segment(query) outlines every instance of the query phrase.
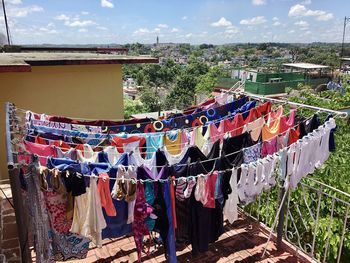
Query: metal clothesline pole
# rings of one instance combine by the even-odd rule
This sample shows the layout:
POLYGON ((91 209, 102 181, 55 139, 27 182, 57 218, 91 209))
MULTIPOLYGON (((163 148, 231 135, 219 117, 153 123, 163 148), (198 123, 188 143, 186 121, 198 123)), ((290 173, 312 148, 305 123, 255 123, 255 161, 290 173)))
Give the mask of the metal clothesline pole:
POLYGON ((348 116, 348 113, 324 108, 301 103, 293 102, 286 100, 270 98, 263 96, 261 96, 245 92, 237 92, 233 91, 234 94, 243 95, 247 95, 245 96, 261 100, 279 103, 285 103, 289 105, 297 107, 310 109, 328 113, 339 115, 344 117, 345 118, 349 117, 348 116))
POLYGON ((32 262, 31 255, 29 250, 28 227, 26 210, 24 208, 21 191, 21 187, 19 177, 19 169, 14 165, 17 159, 13 151, 11 142, 12 138, 11 132, 13 127, 12 123, 14 116, 13 117, 15 106, 11 103, 5 103, 6 110, 6 137, 7 157, 7 161, 8 171, 11 189, 12 195, 13 204, 15 212, 18 235, 20 247, 21 253, 20 251, 21 262, 27 263, 32 262))

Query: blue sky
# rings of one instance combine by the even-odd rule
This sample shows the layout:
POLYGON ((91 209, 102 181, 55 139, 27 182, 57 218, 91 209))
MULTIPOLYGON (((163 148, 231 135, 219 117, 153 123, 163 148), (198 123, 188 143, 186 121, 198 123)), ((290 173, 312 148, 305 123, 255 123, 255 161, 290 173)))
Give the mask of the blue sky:
MULTIPOLYGON (((316 41, 329 42, 341 42, 344 15, 350 16, 350 0, 195 0, 178 0, 174 1, 156 0, 5 0, 10 22, 11 36, 14 44, 40 44, 44 43, 61 44, 88 44, 129 43, 133 42, 154 43, 158 34, 161 42, 183 42, 195 44, 204 43, 220 44, 242 42, 312 42, 316 41)), ((1 9, 0 22, 0 31, 4 32, 3 16, 1 9)), ((350 24, 346 39, 350 42, 350 24)))

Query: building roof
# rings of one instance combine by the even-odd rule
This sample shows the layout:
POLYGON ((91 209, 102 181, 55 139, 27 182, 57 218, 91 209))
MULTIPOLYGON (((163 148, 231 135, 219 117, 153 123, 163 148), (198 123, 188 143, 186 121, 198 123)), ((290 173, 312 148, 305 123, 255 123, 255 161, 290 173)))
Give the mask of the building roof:
POLYGON ((303 69, 318 69, 329 68, 328 66, 315 64, 309 63, 287 63, 283 64, 283 66, 296 68, 303 69))
POLYGON ((21 53, 0 53, 0 72, 30 72, 32 66, 46 66, 69 65, 86 65, 109 64, 125 64, 148 63, 159 63, 158 59, 148 56, 132 56, 111 54, 107 54, 75 52, 70 53, 64 52, 38 52, 28 53, 25 52, 21 53))
POLYGON ((350 57, 348 58, 344 57, 340 59, 343 61, 350 61, 350 57))

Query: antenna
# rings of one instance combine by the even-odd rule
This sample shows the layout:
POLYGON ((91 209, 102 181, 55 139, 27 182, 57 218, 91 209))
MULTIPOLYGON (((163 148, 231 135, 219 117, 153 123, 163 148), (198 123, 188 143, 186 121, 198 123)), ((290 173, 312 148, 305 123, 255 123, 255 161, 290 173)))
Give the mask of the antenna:
POLYGON ((11 44, 9 32, 9 28, 7 18, 6 10, 5 6, 5 2, 4 1, 6 0, 2 0, 2 4, 4 16, 6 31, 7 35, 8 45, 12 45, 11 44))

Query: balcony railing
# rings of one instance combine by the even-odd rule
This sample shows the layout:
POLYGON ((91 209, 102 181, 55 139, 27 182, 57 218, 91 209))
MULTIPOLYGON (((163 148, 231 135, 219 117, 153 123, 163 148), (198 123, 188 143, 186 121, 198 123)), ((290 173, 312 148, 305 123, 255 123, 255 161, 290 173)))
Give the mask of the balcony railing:
POLYGON ((322 262, 350 262, 350 232, 348 219, 349 215, 350 201, 350 195, 339 190, 310 178, 306 178, 300 184, 298 188, 294 191, 288 191, 281 206, 281 193, 277 188, 258 197, 256 202, 244 207, 244 211, 251 216, 269 227, 273 227, 277 232, 278 238, 283 238, 294 245, 296 250, 301 250, 317 261, 322 262), (279 216, 280 222, 278 224, 283 231, 278 231, 278 227, 274 223, 279 216), (278 213, 280 207, 286 207, 278 213))

